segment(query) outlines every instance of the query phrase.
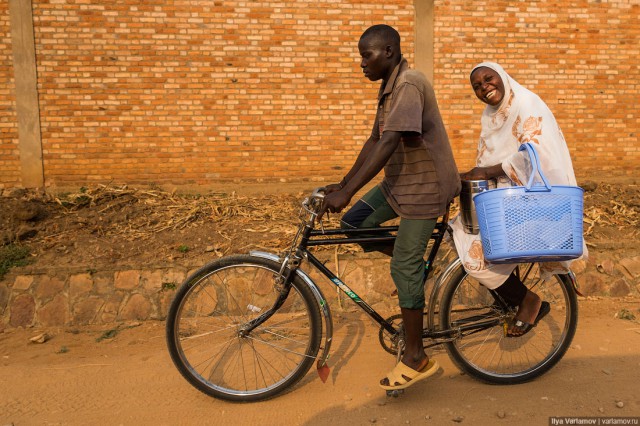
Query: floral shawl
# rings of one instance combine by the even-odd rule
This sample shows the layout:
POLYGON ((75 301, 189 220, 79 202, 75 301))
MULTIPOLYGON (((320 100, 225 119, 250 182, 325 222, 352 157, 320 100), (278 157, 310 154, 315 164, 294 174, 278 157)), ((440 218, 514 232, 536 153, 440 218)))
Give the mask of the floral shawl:
POLYGON ((484 62, 473 68, 486 67, 497 72, 504 83, 505 95, 501 103, 497 107, 487 105, 481 117, 481 133, 478 147, 477 166, 486 167, 501 163, 506 175, 518 186, 527 182, 530 172, 529 158, 526 151, 518 152, 518 148, 522 143, 531 142, 535 147, 539 155, 542 171, 551 185, 577 185, 568 148, 563 135, 552 113, 545 103, 535 94, 523 87, 506 73, 500 65, 490 62, 484 62))
MULTIPOLYGON (((496 106, 487 105, 481 117, 481 132, 478 145, 477 166, 488 167, 501 164, 506 176, 498 179, 498 187, 526 184, 531 172, 531 168, 527 151, 518 152, 519 146, 523 143, 530 142, 535 146, 545 178, 552 185, 576 185, 576 180, 566 142, 553 114, 544 102, 536 95, 523 87, 507 74, 500 65, 490 62, 483 62, 473 68, 487 67, 497 72, 504 83, 505 95, 500 104, 496 106)), ((465 233, 459 216, 450 224, 454 232, 453 237, 457 251, 467 272, 487 287, 493 289, 501 285, 506 279, 516 265, 512 264, 492 264, 485 261, 480 236, 465 233)), ((545 262, 540 264, 543 278, 547 278, 553 273, 565 273, 569 268, 570 261, 564 262, 545 262)), ((586 245, 583 245, 584 252, 583 259, 587 254, 586 245)))

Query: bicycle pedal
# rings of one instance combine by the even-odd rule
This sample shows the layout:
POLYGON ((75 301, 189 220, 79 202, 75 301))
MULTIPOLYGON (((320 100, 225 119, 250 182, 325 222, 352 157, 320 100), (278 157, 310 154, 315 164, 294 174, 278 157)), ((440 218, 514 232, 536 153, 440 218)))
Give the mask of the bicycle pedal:
POLYGON ((387 390, 386 393, 387 397, 390 397, 397 398, 404 393, 404 389, 401 389, 397 390, 387 390))

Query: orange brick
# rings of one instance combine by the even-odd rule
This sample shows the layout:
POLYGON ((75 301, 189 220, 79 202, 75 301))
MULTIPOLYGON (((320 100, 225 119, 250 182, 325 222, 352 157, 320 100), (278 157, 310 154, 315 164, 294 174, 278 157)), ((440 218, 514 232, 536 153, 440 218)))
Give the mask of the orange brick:
MULTIPOLYGON (((300 180, 333 181, 349 168, 370 131, 377 86, 361 77, 356 41, 363 30, 371 24, 385 22, 400 30, 406 58, 412 63, 415 27, 426 23, 414 22, 414 0, 321 2, 219 1, 210 3, 174 5, 84 0, 80 3, 32 0, 38 67, 38 88, 46 183, 77 184, 109 181, 136 182, 293 181, 300 180)), ((514 3, 506 0, 471 2, 457 0, 435 3, 435 42, 434 87, 460 169, 473 166, 482 107, 469 88, 468 71, 481 60, 499 61, 522 84, 538 93, 555 113, 567 139, 578 175, 589 175, 590 171, 633 175, 640 159, 637 131, 640 126, 640 75, 637 67, 640 5, 623 0, 600 3, 587 1, 514 3)), ((0 1, 0 137, 0 188, 21 185, 8 4, 0 1)))

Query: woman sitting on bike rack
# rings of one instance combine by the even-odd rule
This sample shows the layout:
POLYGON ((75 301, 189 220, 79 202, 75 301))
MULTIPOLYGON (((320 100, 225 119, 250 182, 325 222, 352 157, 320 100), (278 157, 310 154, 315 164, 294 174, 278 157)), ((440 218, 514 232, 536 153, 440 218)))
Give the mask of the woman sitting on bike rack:
POLYGON ((401 54, 399 33, 387 25, 377 25, 365 30, 358 44, 364 75, 371 81, 382 80, 378 98, 378 109, 372 132, 351 169, 340 183, 328 186, 319 217, 325 212, 339 212, 348 205, 352 197, 384 168, 385 177, 381 183, 370 191, 349 210, 342 220, 343 226, 358 228, 379 226, 382 222, 401 217, 395 245, 380 250, 391 255, 391 274, 397 289, 405 333, 404 351, 399 364, 379 383, 386 391, 403 389, 435 373, 439 368, 437 362, 429 359, 423 348, 423 311, 425 306, 424 285, 424 254, 438 217, 444 215, 450 203, 460 190, 460 181, 450 145, 432 88, 422 73, 410 69, 401 54))
MULTIPOLYGON (((529 174, 526 161, 527 153, 517 151, 521 143, 530 142, 535 143, 543 171, 552 185, 577 185, 566 142, 552 113, 544 102, 536 95, 523 87, 507 74, 500 65, 486 61, 472 69, 470 83, 478 99, 487 105, 481 117, 482 126, 478 148, 477 167, 460 175, 464 181, 497 179, 497 187, 521 185, 529 174)), ((451 225, 458 254, 467 273, 494 292, 510 306, 518 309, 514 320, 507 332, 507 337, 517 337, 526 334, 549 312, 550 306, 537 295, 526 288, 514 271, 516 264, 490 264, 485 262, 480 235, 466 233, 459 216, 451 225)), ((568 272, 570 261, 540 264, 541 271, 548 274, 568 272)), ((587 254, 585 245, 583 257, 587 254)))

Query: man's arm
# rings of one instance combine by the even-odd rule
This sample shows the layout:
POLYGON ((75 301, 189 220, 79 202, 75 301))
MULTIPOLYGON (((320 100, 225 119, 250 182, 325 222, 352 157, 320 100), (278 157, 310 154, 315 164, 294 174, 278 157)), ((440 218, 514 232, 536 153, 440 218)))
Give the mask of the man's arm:
POLYGON ((396 149, 401 139, 402 133, 400 132, 388 131, 384 132, 380 140, 372 144, 366 158, 363 158, 361 164, 356 173, 348 179, 343 189, 350 198, 354 196, 357 192, 380 172, 388 161, 391 156, 396 149))
POLYGON ((378 142, 370 138, 366 143, 349 173, 347 174, 346 181, 341 190, 329 194, 325 196, 323 204, 319 214, 320 218, 326 211, 335 212, 339 212, 348 205, 351 199, 357 192, 380 172, 391 156, 396 149, 401 138, 402 132, 386 131, 378 142))
POLYGON ((331 184, 326 186, 326 195, 336 191, 343 189, 346 184, 358 171, 368 156, 372 148, 376 144, 377 139, 372 135, 365 143, 362 148, 349 172, 342 179, 339 184, 331 184))
POLYGON ((375 145, 377 141, 372 135, 369 138, 363 146, 352 167, 348 173, 344 177, 342 183, 342 187, 354 177, 357 173, 368 157, 370 153, 375 145))

